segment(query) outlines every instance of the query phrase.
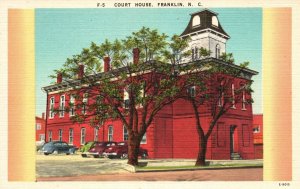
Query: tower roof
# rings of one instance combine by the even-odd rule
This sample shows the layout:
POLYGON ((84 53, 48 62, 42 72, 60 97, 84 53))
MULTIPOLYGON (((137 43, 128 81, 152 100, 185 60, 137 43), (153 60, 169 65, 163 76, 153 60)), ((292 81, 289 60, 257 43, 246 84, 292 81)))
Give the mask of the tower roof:
POLYGON ((207 29, 208 29, 212 30, 226 38, 229 39, 230 37, 223 29, 218 19, 217 18, 218 13, 212 11, 208 9, 204 9, 190 14, 191 16, 190 20, 186 28, 180 36, 185 36, 194 33, 206 30, 207 29), (195 16, 199 16, 200 18, 200 24, 195 26, 193 26, 193 20, 195 16), (216 18, 215 22, 217 23, 213 23, 213 17, 214 17, 216 18))

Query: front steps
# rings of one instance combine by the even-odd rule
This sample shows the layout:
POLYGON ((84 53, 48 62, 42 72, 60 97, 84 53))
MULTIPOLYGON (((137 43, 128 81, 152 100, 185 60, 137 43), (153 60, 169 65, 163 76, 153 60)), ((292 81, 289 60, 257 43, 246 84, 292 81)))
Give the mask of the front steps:
POLYGON ((242 160, 242 158, 239 153, 235 152, 234 152, 232 153, 231 154, 231 160, 242 160))

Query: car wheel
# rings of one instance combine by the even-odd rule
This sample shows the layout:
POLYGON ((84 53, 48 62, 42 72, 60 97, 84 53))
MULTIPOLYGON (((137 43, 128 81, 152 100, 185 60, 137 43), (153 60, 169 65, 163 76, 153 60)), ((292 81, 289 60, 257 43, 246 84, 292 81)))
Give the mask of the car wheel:
POLYGON ((70 153, 66 153, 66 155, 70 155, 70 153))
POLYGON ((85 154, 81 154, 82 157, 85 158, 88 156, 85 154))
POLYGON ((49 155, 49 153, 44 153, 44 155, 49 155))
POLYGON ((145 153, 143 153, 141 157, 143 159, 147 159, 148 157, 149 156, 145 153))
POLYGON ((127 153, 123 153, 120 158, 123 159, 127 159, 128 158, 128 154, 127 153))
POLYGON ((92 156, 95 158, 99 158, 101 156, 97 155, 92 156))

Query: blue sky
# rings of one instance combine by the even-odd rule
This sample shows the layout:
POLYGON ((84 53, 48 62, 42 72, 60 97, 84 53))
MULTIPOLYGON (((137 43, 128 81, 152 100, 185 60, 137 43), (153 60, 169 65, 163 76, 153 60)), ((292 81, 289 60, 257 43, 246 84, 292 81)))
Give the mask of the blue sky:
MULTIPOLYGON (((36 115, 40 115, 45 112, 46 104, 46 94, 40 89, 54 81, 48 77, 52 73, 54 69, 59 69, 68 57, 81 52, 82 48, 89 47, 92 40, 98 44, 102 42, 106 39, 112 40, 117 39, 122 39, 129 35, 133 32, 137 31, 144 26, 153 29, 157 29, 161 32, 171 36, 174 34, 180 35, 188 24, 190 17, 190 13, 201 10, 196 8, 182 9, 173 8, 169 9, 110 9, 36 9, 35 24, 36 82, 36 115)), ((262 8, 212 8, 211 10, 219 13, 218 18, 223 28, 232 37, 228 41, 226 47, 228 52, 232 52, 237 64, 246 61, 250 62, 250 68, 259 72, 259 75, 253 77, 254 81, 253 87, 254 91, 253 97, 254 101, 253 108, 253 113, 263 113, 262 103, 262 8)))

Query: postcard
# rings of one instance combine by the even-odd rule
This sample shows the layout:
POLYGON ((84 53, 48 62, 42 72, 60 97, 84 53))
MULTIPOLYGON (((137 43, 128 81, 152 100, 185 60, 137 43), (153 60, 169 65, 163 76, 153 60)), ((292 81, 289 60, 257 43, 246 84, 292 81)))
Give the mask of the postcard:
POLYGON ((294 1, 251 2, 235 1, 123 1, 89 1, 84 2, 72 1, 1 1, 1 109, 1 187, 10 188, 32 187, 37 188, 99 187, 112 188, 159 188, 164 187, 187 188, 241 188, 297 188, 299 184, 298 121, 295 115, 299 113, 297 86, 299 79, 298 63, 299 29, 296 22, 299 17, 299 5, 294 1))

